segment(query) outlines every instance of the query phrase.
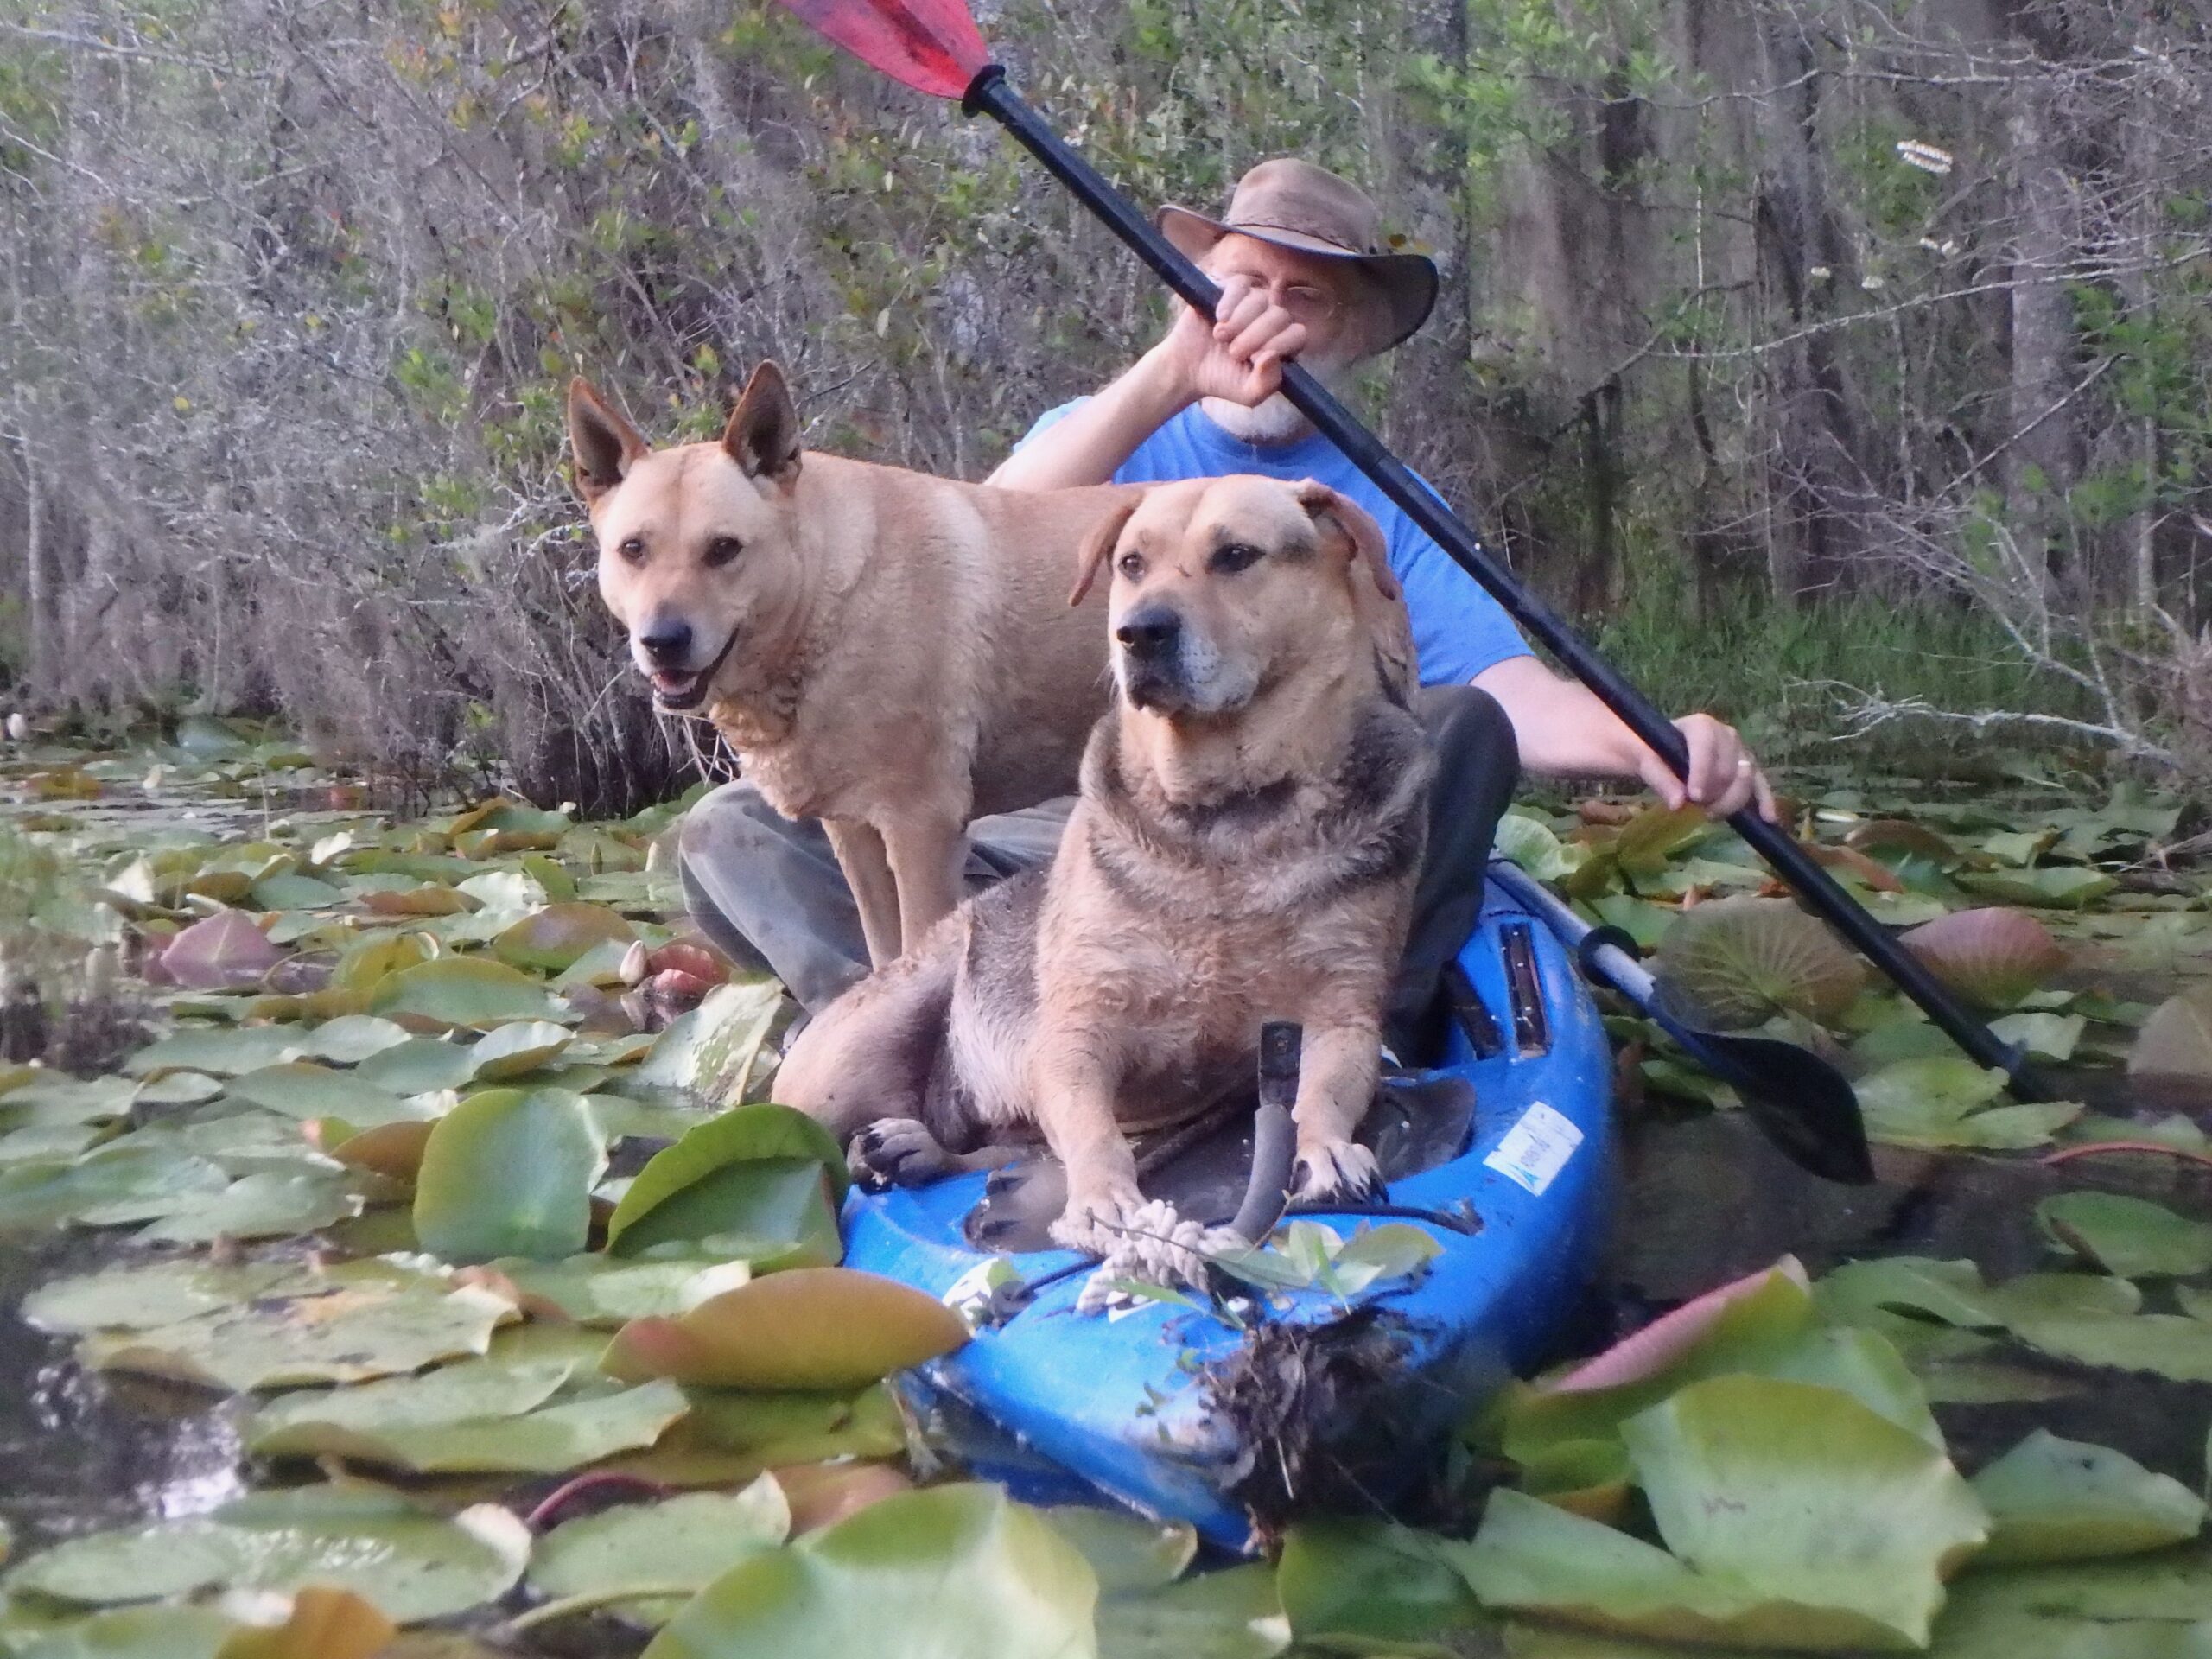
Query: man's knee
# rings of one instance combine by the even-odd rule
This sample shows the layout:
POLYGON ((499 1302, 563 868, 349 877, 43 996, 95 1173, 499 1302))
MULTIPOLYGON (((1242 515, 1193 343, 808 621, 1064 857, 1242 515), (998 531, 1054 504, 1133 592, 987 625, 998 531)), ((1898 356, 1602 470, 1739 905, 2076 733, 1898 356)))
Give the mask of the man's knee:
POLYGON ((764 836, 787 836, 792 821, 781 817, 753 784, 741 779, 718 786, 697 800, 684 814, 677 830, 677 849, 680 861, 698 864, 726 857, 730 849, 764 836))
POLYGON ((1438 760, 1440 773, 1454 773, 1467 766, 1514 776, 1519 770, 1517 741, 1512 724, 1500 703, 1490 693, 1469 683, 1423 686, 1415 706, 1438 760))

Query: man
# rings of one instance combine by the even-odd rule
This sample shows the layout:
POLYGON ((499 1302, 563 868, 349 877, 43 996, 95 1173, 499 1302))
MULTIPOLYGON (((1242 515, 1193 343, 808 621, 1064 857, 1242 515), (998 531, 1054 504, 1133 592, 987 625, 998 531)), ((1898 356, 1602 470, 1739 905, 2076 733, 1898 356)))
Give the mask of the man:
MULTIPOLYGON (((1424 683, 1419 710, 1440 755, 1426 862, 1388 1029, 1402 1058, 1426 1058, 1440 1038, 1440 978, 1471 926, 1490 842, 1521 766, 1548 775, 1639 778, 1673 808, 1690 802, 1723 817, 1753 801, 1771 817, 1772 794, 1736 731, 1704 713, 1677 721, 1692 757, 1687 785, 1586 688, 1553 674, 1533 656, 1502 609, 1280 394, 1281 365, 1293 357, 1325 381, 1338 380, 1414 333, 1434 304, 1438 276, 1427 257, 1381 251, 1376 204, 1350 182, 1306 162, 1279 157, 1245 174, 1221 220, 1171 206, 1159 214, 1160 228, 1222 286, 1222 300, 1211 322, 1186 306, 1156 346, 1096 395, 1047 412, 988 481, 1002 487, 1034 490, 1251 473, 1291 480, 1316 477, 1363 505, 1382 526, 1411 615, 1424 683)), ((809 1010, 819 1007, 868 970, 856 912, 819 825, 783 821, 741 780, 705 797, 685 822, 679 864, 690 906, 701 929, 741 963, 773 970, 809 1010)), ((1070 803, 1064 800, 972 825, 971 887, 1051 859, 1070 803)))

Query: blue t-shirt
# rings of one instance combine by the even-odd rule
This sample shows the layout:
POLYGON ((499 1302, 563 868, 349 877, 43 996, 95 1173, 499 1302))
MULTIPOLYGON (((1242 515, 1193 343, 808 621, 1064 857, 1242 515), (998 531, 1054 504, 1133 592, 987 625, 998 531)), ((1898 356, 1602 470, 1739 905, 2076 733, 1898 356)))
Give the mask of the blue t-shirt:
MULTIPOLYGON (((1504 610, 1333 444, 1318 432, 1288 443, 1256 445, 1235 438, 1194 404, 1166 423, 1140 445, 1113 476, 1116 483, 1154 483, 1249 473, 1292 482, 1312 478, 1340 492, 1374 516, 1383 532, 1392 568, 1405 591, 1423 684, 1462 683, 1503 660, 1532 654, 1504 610)), ((1023 447, 1084 401, 1080 399, 1046 411, 1016 447, 1023 447)))

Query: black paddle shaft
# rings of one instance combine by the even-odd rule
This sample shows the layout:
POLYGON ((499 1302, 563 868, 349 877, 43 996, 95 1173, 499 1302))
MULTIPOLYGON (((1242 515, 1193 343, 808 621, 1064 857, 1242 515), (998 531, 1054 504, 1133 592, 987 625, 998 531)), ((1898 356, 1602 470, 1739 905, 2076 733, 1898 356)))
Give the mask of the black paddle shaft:
MULTIPOLYGON (((1283 365, 1282 390, 1289 400, 1569 671, 1607 706, 1680 777, 1688 777, 1687 741, 1673 724, 1491 556, 1476 536, 1309 372, 1293 361, 1283 365)), ((1747 807, 1730 816, 1727 823, 1780 876, 1856 946, 1980 1064, 2005 1070, 2017 1095, 2032 1096, 2021 1050, 2004 1044, 1837 883, 1790 835, 1747 807)), ((1208 318, 1215 314, 1221 291, 1090 165, 1056 135, 1008 83, 1000 65, 980 71, 962 100, 964 112, 990 114, 1182 298, 1208 318)))

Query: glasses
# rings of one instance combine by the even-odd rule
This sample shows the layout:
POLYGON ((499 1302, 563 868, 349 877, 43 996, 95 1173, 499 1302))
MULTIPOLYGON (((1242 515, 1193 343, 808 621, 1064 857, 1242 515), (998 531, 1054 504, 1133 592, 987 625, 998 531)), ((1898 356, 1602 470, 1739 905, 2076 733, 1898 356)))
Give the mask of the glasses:
POLYGON ((1217 278, 1223 283, 1240 278, 1268 294, 1273 302, 1282 308, 1296 322, 1310 327, 1332 321, 1344 308, 1344 302, 1330 290, 1311 283, 1299 283, 1286 284, 1272 283, 1254 273, 1233 270, 1221 273, 1217 278))

